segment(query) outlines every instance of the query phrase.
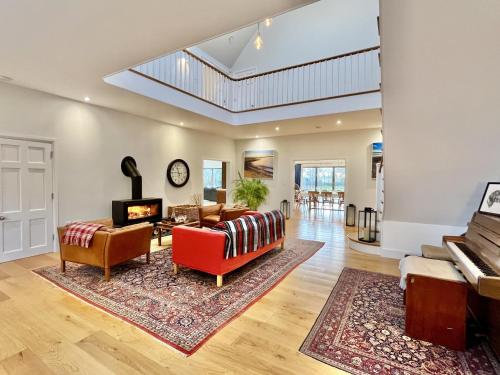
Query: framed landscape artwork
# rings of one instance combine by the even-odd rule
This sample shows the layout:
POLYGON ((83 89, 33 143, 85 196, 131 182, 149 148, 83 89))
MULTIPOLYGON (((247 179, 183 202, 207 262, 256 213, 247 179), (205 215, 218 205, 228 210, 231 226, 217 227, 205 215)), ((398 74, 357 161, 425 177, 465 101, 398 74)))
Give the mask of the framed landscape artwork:
POLYGON ((383 143, 381 142, 375 142, 377 143, 372 143, 371 148, 371 178, 374 179, 376 178, 377 169, 377 165, 378 163, 382 163, 383 158, 382 154, 383 148, 383 143))
POLYGON ((484 214, 488 214, 498 216, 500 216, 500 182, 489 182, 486 188, 479 208, 479 212, 484 214))
POLYGON ((272 150, 261 150, 257 151, 244 151, 244 177, 246 178, 269 179, 273 179, 274 175, 274 162, 275 152, 272 150))

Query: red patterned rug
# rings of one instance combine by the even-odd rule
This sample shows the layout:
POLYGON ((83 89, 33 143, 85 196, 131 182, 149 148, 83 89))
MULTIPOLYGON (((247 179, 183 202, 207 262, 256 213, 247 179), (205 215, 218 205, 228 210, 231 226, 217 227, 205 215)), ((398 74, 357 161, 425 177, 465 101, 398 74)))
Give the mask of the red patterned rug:
POLYGON ((402 291, 399 287, 399 278, 377 273, 345 268, 311 331, 300 349, 302 353, 335 367, 359 375, 429 375, 487 375, 500 373, 499 365, 488 346, 483 343, 476 343, 466 352, 457 352, 425 342, 412 339, 404 335, 405 315, 402 291))
POLYGON ((80 298, 136 326, 178 350, 189 355, 193 353, 215 333, 261 298, 282 280, 292 270, 313 255, 323 246, 322 242, 299 240, 287 240, 285 251, 276 249, 269 252, 225 276, 223 287, 217 288, 214 276, 184 268, 176 275, 172 275, 171 248, 151 253, 151 264, 145 264, 145 258, 141 257, 113 268, 110 282, 103 281, 102 270, 95 267, 67 263, 66 273, 62 274, 56 266, 43 267, 34 271, 51 282, 80 298))

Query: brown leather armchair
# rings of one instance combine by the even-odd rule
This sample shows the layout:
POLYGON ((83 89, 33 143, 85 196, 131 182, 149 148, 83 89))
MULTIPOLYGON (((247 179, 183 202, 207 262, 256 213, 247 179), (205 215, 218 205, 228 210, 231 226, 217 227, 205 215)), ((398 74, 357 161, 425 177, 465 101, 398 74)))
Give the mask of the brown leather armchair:
MULTIPOLYGON (((58 227, 61 265, 61 271, 65 273, 65 262, 67 261, 100 267, 104 269, 105 280, 109 281, 111 267, 145 254, 149 264, 151 240, 153 229, 153 224, 145 223, 141 225, 135 225, 118 229, 98 230, 94 235, 89 248, 83 248, 78 246, 66 245, 62 241, 65 229, 65 227, 58 227)), ((105 225, 111 229, 113 223, 111 219, 91 221, 91 222, 105 225)))
POLYGON ((203 227, 213 227, 218 223, 222 221, 226 221, 233 220, 241 216, 250 209, 246 208, 228 208, 224 207, 224 204, 215 204, 217 205, 203 206, 199 208, 200 226, 203 227))

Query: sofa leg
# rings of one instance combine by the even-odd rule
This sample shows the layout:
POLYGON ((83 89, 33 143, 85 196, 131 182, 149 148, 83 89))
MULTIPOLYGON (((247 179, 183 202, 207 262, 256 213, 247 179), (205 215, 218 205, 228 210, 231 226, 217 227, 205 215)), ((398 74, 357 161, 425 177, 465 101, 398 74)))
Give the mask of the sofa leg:
POLYGON ((173 274, 177 274, 178 272, 178 265, 175 263, 173 263, 173 274))
POLYGON ((64 273, 66 270, 66 262, 63 260, 61 260, 60 268, 62 273, 64 273))
POLYGON ((282 240, 280 248, 283 250, 285 247, 285 241, 283 238, 283 242, 282 240))
POLYGON ((221 287, 223 284, 223 275, 217 275, 217 287, 221 287))
POLYGON ((105 281, 110 281, 110 268, 108 267, 104 269, 104 277, 105 281))
POLYGON ((146 253, 146 263, 149 264, 150 262, 150 252, 146 253))

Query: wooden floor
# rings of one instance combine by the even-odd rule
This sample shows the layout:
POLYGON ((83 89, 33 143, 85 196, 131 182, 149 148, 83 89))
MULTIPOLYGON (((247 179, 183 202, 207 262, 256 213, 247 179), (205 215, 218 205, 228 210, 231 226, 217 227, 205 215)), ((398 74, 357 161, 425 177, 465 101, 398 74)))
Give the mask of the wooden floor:
POLYGON ((339 374, 343 372, 299 353, 298 349, 315 321, 338 278, 343 266, 397 275, 397 261, 358 253, 346 248, 342 214, 338 212, 313 212, 296 213, 296 218, 288 221, 288 236, 325 241, 325 247, 294 271, 274 289, 248 310, 218 333, 191 357, 186 358, 138 329, 78 300, 35 275, 29 270, 45 265, 58 264, 57 254, 43 255, 12 262, 0 264, 0 373, 36 374, 69 373, 102 374, 323 374, 339 374))

